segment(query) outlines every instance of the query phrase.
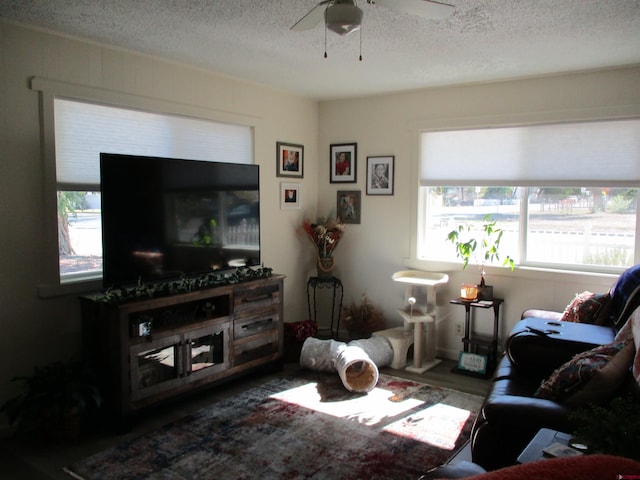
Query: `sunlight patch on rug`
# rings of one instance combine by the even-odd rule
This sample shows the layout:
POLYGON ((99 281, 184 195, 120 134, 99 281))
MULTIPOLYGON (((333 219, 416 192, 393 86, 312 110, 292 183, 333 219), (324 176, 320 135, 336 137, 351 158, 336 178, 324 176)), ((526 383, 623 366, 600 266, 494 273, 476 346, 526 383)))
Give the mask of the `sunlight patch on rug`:
POLYGON ((348 419, 365 425, 372 426, 379 424, 388 418, 394 417, 422 405, 424 401, 413 398, 398 399, 392 391, 377 387, 366 394, 353 394, 348 398, 330 402, 324 401, 318 387, 317 383, 312 382, 298 387, 274 394, 271 398, 294 404, 339 418, 348 419))
POLYGON ((472 412, 464 409, 439 403, 395 422, 384 428, 385 431, 430 444, 439 448, 450 450, 454 449, 464 427, 472 412))

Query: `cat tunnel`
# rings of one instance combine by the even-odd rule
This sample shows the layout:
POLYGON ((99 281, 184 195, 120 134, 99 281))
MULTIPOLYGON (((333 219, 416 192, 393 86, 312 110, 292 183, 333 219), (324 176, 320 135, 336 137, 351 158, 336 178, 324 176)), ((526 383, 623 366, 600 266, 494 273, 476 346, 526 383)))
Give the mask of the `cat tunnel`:
POLYGON ((355 340, 348 343, 331 340, 323 340, 312 337, 308 337, 303 344, 300 357, 300 365, 307 369, 324 372, 337 372, 345 388, 353 392, 369 392, 376 386, 379 376, 378 368, 390 365, 393 357, 393 350, 388 340, 383 337, 372 337, 368 339, 355 340))

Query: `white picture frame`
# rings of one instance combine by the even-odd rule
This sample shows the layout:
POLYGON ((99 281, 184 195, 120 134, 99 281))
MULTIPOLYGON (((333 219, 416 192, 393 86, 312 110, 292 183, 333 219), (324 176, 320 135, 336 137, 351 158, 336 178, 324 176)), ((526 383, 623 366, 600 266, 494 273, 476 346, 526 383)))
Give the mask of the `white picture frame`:
POLYGON ((301 209, 300 192, 300 183, 293 183, 281 182, 280 187, 280 209, 301 209))

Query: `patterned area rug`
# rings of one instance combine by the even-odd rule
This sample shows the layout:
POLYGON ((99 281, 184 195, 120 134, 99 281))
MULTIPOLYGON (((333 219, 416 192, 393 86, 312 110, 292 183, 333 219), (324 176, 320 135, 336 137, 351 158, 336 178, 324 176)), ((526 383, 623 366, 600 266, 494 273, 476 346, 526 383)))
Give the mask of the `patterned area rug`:
POLYGON ((416 479, 431 468, 444 462, 468 440, 472 424, 482 401, 481 397, 409 381, 381 374, 376 388, 365 394, 347 392, 337 374, 302 371, 293 377, 274 380, 208 407, 150 433, 121 444, 67 467, 65 471, 75 478, 89 480, 151 479, 156 480, 237 479, 416 479))

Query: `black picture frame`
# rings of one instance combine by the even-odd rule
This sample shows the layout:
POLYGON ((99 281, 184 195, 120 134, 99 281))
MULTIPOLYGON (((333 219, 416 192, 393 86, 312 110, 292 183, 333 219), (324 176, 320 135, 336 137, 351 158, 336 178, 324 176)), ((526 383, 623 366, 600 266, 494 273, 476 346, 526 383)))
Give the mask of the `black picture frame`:
POLYGON ((342 144, 330 144, 330 183, 357 183, 357 143, 346 143, 342 144))
POLYGON ((371 156, 367 157, 367 184, 366 191, 367 195, 394 195, 394 170, 395 156, 391 155, 386 156, 371 156))
POLYGON ((288 177, 303 178, 304 156, 304 145, 278 141, 276 144, 276 175, 279 177, 288 177))
POLYGON ((361 191, 337 191, 337 216, 340 220, 342 222, 346 224, 361 224, 361 191))

